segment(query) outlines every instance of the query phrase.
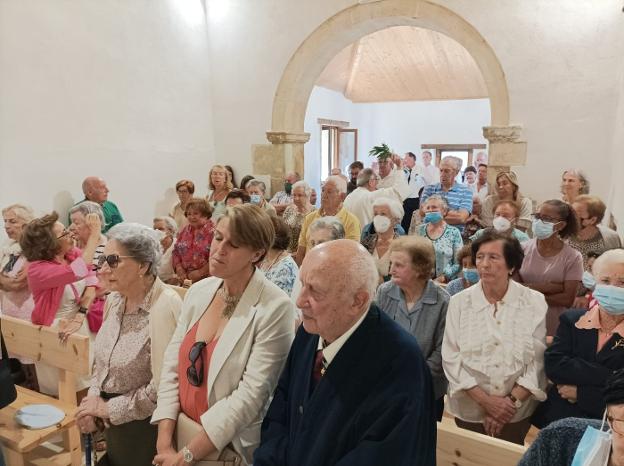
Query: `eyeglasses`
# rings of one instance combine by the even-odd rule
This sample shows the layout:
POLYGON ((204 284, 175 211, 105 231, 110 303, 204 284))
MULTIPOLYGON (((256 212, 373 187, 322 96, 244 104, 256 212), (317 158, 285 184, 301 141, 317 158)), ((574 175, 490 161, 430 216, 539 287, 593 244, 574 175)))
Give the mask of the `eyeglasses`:
POLYGON ((97 264, 98 269, 104 265, 105 261, 111 269, 116 268, 122 258, 132 258, 136 256, 131 256, 112 254, 107 256, 102 254, 98 259, 97 264))
POLYGON ((622 419, 616 419, 609 415, 606 415, 612 430, 621 435, 624 435, 624 420, 622 419))
POLYGON ((189 352, 189 360, 191 364, 187 369, 187 378, 190 384, 196 387, 198 387, 202 385, 204 369, 203 355, 203 351, 206 346, 206 342, 201 341, 193 344, 189 352), (199 359, 199 370, 197 369, 196 364, 199 359))
POLYGON ((61 239, 66 236, 70 234, 72 232, 68 231, 70 230, 64 229, 60 236, 57 236, 57 239, 61 239))
POLYGON ((563 221, 560 219, 554 218, 547 216, 542 215, 538 213, 534 214, 532 214, 532 218, 537 220, 541 220, 545 222, 556 223, 563 221))

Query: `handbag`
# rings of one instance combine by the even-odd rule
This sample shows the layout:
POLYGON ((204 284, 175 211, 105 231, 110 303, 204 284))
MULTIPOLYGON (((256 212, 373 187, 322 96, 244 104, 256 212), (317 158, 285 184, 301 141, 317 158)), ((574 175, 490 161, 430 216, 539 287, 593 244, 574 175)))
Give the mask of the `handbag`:
MULTIPOLYGON (((216 451, 193 463, 198 466, 241 466, 243 463, 241 456, 233 450, 230 446, 226 446, 222 451, 216 451)), ((176 439, 177 447, 181 448, 189 443, 195 435, 203 431, 202 425, 197 423, 183 413, 179 413, 176 427, 176 439)))
POLYGON ((97 333, 102 326, 103 318, 103 314, 106 297, 97 297, 90 306, 86 315, 87 323, 88 321, 89 330, 93 333, 97 333))
POLYGON ((0 341, 2 358, 0 361, 0 410, 13 402, 17 398, 17 394, 11 371, 8 354, 0 327, 0 341))

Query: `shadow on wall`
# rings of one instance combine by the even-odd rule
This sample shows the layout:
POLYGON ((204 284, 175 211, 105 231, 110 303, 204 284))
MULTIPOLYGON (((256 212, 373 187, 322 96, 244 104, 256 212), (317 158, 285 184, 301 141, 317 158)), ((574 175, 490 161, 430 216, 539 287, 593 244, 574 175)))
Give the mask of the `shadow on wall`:
POLYGON ((70 192, 66 191, 61 191, 56 194, 53 199, 53 210, 57 212, 59 216, 60 221, 67 226, 68 216, 69 211, 76 202, 70 192))
POLYGON ((168 188, 164 193, 162 198, 156 202, 155 206, 154 215, 157 216, 162 216, 169 215, 174 205, 178 202, 178 198, 176 192, 174 188, 168 188))

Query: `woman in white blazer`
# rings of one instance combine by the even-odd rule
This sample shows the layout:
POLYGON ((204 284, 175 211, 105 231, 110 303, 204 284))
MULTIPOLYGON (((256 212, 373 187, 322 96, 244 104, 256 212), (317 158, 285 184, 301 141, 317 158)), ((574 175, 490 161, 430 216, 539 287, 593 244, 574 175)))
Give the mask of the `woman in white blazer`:
POLYGON ((157 454, 153 462, 163 466, 193 464, 251 465, 253 452, 259 443, 261 423, 294 337, 295 310, 292 303, 284 292, 268 281, 256 267, 271 247, 275 233, 269 215, 257 206, 247 204, 229 208, 217 221, 211 247, 210 266, 212 276, 193 285, 186 295, 177 328, 166 351, 158 394, 157 406, 151 421, 158 424, 157 454))

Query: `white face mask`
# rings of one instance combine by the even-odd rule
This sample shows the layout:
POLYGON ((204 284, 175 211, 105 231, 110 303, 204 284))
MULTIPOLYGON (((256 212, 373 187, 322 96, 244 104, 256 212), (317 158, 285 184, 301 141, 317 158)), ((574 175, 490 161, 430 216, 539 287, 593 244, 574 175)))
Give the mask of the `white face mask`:
POLYGON ((384 216, 379 215, 375 215, 373 219, 373 224, 376 232, 381 233, 385 233, 390 228, 391 224, 391 223, 390 219, 384 216))
POLYGON ((494 218, 493 222, 493 226, 495 230, 499 232, 503 232, 508 231, 511 227, 512 226, 511 221, 506 218, 501 216, 498 216, 494 218))

